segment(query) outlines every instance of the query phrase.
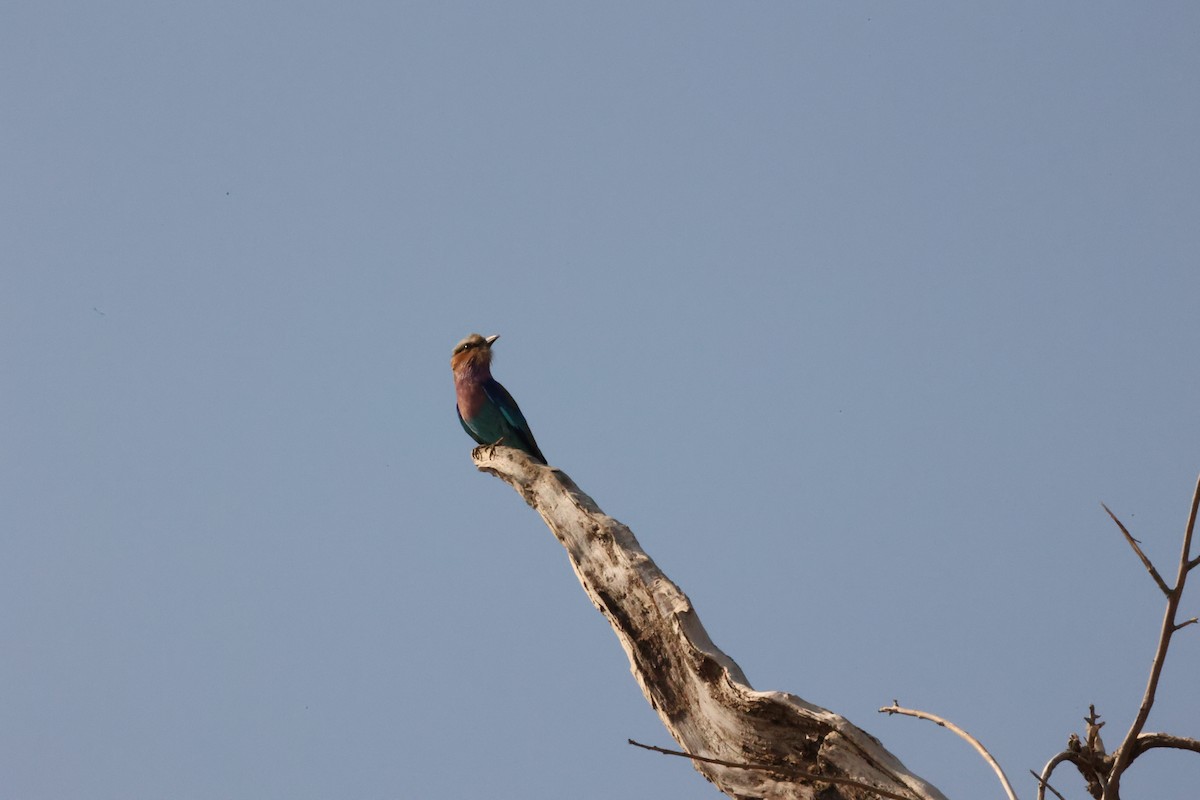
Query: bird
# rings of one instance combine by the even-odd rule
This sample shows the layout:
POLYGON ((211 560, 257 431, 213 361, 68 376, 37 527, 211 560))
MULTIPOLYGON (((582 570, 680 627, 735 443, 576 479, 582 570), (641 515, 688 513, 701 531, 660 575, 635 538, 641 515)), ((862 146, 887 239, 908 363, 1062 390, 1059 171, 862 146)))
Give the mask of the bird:
POLYGON ((472 332, 454 347, 451 360, 457 399, 456 409, 461 426, 480 445, 500 444, 522 450, 542 464, 547 463, 520 408, 509 392, 491 376, 492 345, 499 337, 498 333, 487 337, 472 332))

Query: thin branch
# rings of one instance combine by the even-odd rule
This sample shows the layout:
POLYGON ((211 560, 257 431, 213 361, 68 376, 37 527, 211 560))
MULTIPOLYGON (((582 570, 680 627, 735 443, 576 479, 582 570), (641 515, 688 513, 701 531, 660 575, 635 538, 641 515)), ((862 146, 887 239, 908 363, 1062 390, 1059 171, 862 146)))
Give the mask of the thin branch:
POLYGON ((813 773, 796 768, 775 766, 763 764, 741 763, 694 755, 684 752, 641 743, 627 738, 627 744, 666 755, 675 756, 731 768, 768 772, 788 778, 799 778, 816 782, 844 785, 862 789, 893 800, 912 800, 912 796, 895 793, 864 783, 850 779, 813 773))
POLYGON ((1198 478, 1183 539, 1176 582, 1174 586, 1167 594, 1167 604, 1145 693, 1137 714, 1123 742, 1117 750, 1115 759, 1104 795, 1111 800, 1118 800, 1121 777, 1137 755, 1137 743, 1153 705, 1158 684, 1165 662, 1172 635, 1179 627, 1175 621, 1191 563, 1191 545, 1200 502, 1200 478, 1198 478))
POLYGON ((931 721, 940 726, 947 728, 971 744, 992 768, 1000 780, 1009 800, 1017 800, 1015 792, 1003 770, 999 764, 990 753, 976 738, 950 721, 927 712, 899 707, 895 699, 892 706, 879 708, 880 713, 907 715, 931 721))
POLYGON ((1030 769, 1029 772, 1039 783, 1039 798, 1044 798, 1044 789, 1048 789, 1061 800, 1065 800, 1065 797, 1046 781, 1041 778, 1034 770, 1030 769))
POLYGON ((1166 595, 1170 594, 1171 590, 1148 558, 1141 549, 1137 541, 1129 532, 1123 524, 1105 504, 1101 503, 1102 507, 1119 528, 1128 542, 1151 575, 1162 592, 1166 595))
POLYGON ((1182 559, 1187 566, 1184 568, 1189 569, 1197 562, 1200 562, 1200 553, 1194 562, 1187 561, 1190 550, 1191 541, 1194 531, 1198 510, 1200 510, 1200 479, 1198 479, 1197 489, 1194 494, 1193 501, 1185 534, 1185 541, 1182 550, 1182 559))
MULTIPOLYGON (((1062 763, 1068 761, 1075 762, 1075 754, 1068 750, 1064 750, 1053 757, 1049 760, 1043 769, 1042 774, 1038 776, 1039 786, 1037 796, 1037 800, 1044 800, 1045 794, 1045 788, 1050 788, 1048 781, 1054 770, 1062 763)), ((1055 791, 1056 796, 1059 793, 1055 791)))
POLYGON ((1200 620, 1195 617, 1189 619, 1175 625, 1173 630, 1177 631, 1189 625, 1193 624, 1197 624, 1200 620))

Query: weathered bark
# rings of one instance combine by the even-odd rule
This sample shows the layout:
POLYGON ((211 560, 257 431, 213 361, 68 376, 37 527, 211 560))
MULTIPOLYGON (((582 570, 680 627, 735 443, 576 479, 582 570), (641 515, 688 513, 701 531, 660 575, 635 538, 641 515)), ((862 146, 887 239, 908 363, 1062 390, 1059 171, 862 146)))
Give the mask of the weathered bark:
POLYGON ((644 694, 680 747, 690 755, 755 766, 748 768, 693 761, 695 768, 732 798, 852 800, 881 797, 946 800, 938 790, 910 772, 875 739, 839 715, 787 693, 754 691, 737 664, 712 643, 685 594, 658 569, 626 526, 608 516, 561 471, 534 463, 524 454, 508 447, 478 447, 472 455, 477 466, 509 483, 538 512, 564 547, 586 593, 609 621, 630 661, 632 672, 644 694))

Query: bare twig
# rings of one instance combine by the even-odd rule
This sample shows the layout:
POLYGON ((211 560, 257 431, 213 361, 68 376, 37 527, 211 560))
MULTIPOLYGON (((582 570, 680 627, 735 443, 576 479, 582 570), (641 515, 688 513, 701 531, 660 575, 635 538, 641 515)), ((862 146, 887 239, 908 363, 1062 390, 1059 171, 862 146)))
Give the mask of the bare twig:
POLYGON ((1176 616, 1188 574, 1193 564, 1191 557, 1191 546, 1200 500, 1200 478, 1198 478, 1184 534, 1176 582, 1167 592, 1167 605, 1160 631, 1160 635, 1146 689, 1137 714, 1125 738, 1115 753, 1115 759, 1104 794, 1106 800, 1118 800, 1121 776, 1139 753, 1137 744, 1154 702, 1158 683, 1161 676, 1172 635, 1181 626, 1176 623, 1176 616))
MULTIPOLYGON (((1037 800, 1044 800, 1046 788, 1050 788, 1048 781, 1054 770, 1061 763, 1074 760, 1074 754, 1069 751, 1062 751, 1050 759, 1045 766, 1040 776, 1038 776, 1039 786, 1037 796, 1037 800)), ((1059 793, 1055 791, 1056 796, 1059 793)))
POLYGON ((1009 800, 1017 800, 1016 795, 1008 779, 1000 765, 985 747, 973 736, 950 721, 927 712, 899 707, 895 699, 892 706, 878 709, 880 713, 907 715, 931 721, 940 726, 947 728, 971 744, 992 768, 1001 782, 1009 800))
POLYGON ((850 786, 863 789, 893 800, 912 800, 912 796, 895 793, 864 783, 850 779, 813 773, 796 768, 785 768, 775 765, 741 763, 694 755, 684 752, 641 743, 631 739, 627 739, 628 744, 641 748, 667 755, 680 757, 731 768, 762 771, 789 778, 799 778, 812 781, 850 786))
POLYGON ((1039 783, 1039 798, 1044 797, 1044 790, 1048 789, 1061 800, 1065 800, 1065 797, 1046 781, 1041 778, 1034 770, 1030 769, 1029 772, 1039 783))
POLYGON ((1187 560, 1197 517, 1197 512, 1200 507, 1200 479, 1198 479, 1198 485, 1193 500, 1185 533, 1185 541, 1182 550, 1182 559, 1186 569, 1190 569, 1200 561, 1200 554, 1195 560, 1190 562, 1187 560))
POLYGON ((1137 541, 1106 504, 1101 503, 1102 507, 1119 528, 1127 541, 1133 549, 1153 578, 1160 589, 1165 595, 1169 595, 1171 590, 1148 558, 1141 549, 1137 541))

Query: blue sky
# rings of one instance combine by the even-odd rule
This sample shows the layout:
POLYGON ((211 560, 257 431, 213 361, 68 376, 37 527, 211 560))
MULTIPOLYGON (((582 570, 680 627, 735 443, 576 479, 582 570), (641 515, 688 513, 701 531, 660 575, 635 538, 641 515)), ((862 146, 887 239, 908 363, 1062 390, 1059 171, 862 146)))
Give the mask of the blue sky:
MULTIPOLYGON (((716 797, 687 764, 628 747, 626 738, 670 746, 603 618, 588 604, 553 536, 510 488, 475 471, 454 413, 449 350, 467 332, 500 333, 495 372, 519 400, 548 458, 633 531, 758 689, 786 690, 851 718, 952 798, 998 792, 989 770, 964 744, 933 725, 874 713, 894 699, 950 718, 984 740, 1028 799, 1032 778, 1096 703, 1115 747, 1141 697, 1164 604, 1098 503, 1106 501, 1171 573, 1200 460, 1197 393, 1200 186, 1200 13, 1193 4, 604 3, 104 4, 15 2, 0 10, 0 241, 0 359, 6 379, 0 407, 0 796, 16 798, 308 798, 511 797, 716 797)), ((1177 637, 1149 729, 1200 736, 1199 639, 1193 627, 1177 637)), ((1128 775, 1128 795, 1190 800, 1200 777, 1194 756, 1154 752, 1128 775)), ((1055 785, 1075 798, 1084 788, 1064 771, 1055 785)))

